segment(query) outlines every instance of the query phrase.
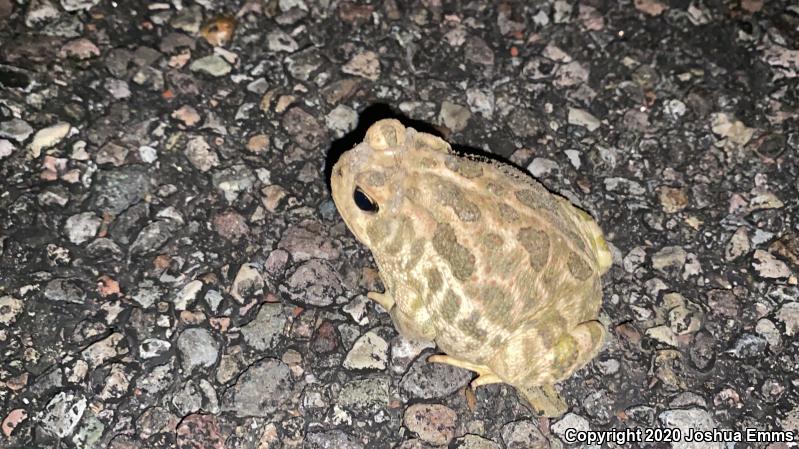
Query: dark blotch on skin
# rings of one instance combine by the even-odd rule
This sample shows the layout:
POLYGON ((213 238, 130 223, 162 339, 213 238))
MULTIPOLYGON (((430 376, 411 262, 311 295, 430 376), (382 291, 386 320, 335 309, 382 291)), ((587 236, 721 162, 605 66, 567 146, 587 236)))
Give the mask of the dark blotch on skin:
POLYGON ((498 207, 499 209, 499 216, 501 220, 505 223, 512 223, 520 218, 517 211, 507 204, 503 203, 499 203, 498 207))
POLYGON ((519 242, 525 249, 529 255, 530 265, 535 271, 540 271, 549 258, 550 246, 550 238, 545 232, 528 227, 519 230, 518 237, 519 242))
POLYGON ((419 165, 424 168, 428 169, 432 169, 437 167, 439 163, 436 159, 429 157, 422 157, 419 161, 419 165))
POLYGON ((492 182, 491 182, 487 184, 487 190, 492 194, 498 196, 503 196, 505 192, 505 188, 500 185, 496 183, 492 182))
POLYGON ((484 285, 476 289, 471 289, 467 290, 469 296, 475 299, 481 306, 482 312, 487 320, 503 327, 514 319, 511 315, 514 303, 511 293, 498 285, 484 285))
POLYGON ((547 191, 544 187, 536 183, 530 185, 531 188, 523 190, 517 191, 515 193, 516 198, 523 204, 534 209, 542 209, 553 210, 554 206, 552 194, 547 191))
POLYGON ((388 238, 388 234, 390 230, 390 222, 385 218, 378 218, 371 221, 366 228, 366 233, 370 241, 370 246, 376 247, 384 242, 388 238))
POLYGON ((387 179, 385 173, 381 172, 373 171, 367 171, 364 178, 366 184, 372 187, 380 187, 384 185, 387 179))
POLYGON ((466 200, 461 190, 453 184, 445 181, 438 181, 435 185, 434 189, 438 200, 443 204, 452 208, 460 220, 464 222, 473 222, 479 220, 481 215, 479 209, 472 203, 466 200))
POLYGON ((416 265, 421 259, 424 253, 425 240, 421 239, 416 239, 413 243, 409 252, 410 253, 404 268, 407 273, 414 269, 416 265))
POLYGON ((440 316, 449 322, 455 321, 454 320, 458 315, 460 307, 461 300, 455 293, 450 290, 448 290, 445 294, 444 298, 441 304, 440 316))
POLYGON ((415 148, 420 151, 433 151, 445 153, 449 153, 449 146, 446 142, 431 135, 423 133, 420 133, 415 135, 414 144, 415 148))
POLYGON ((443 285, 443 280, 441 275, 439 271, 435 268, 430 268, 425 271, 425 276, 427 280, 427 284, 429 292, 429 294, 434 295, 439 291, 440 291, 443 285))
POLYGON ((487 331, 480 326, 480 316, 479 312, 475 311, 467 318, 462 320, 458 323, 458 327, 466 336, 475 341, 480 342, 484 340, 487 335, 487 331))
POLYGON ((460 280, 465 280, 469 278, 473 272, 475 267, 475 257, 467 248, 457 242, 456 235, 451 225, 444 223, 439 223, 434 234, 432 243, 437 253, 446 261, 455 277, 460 280))
POLYGON ((568 259, 567 264, 569 270, 572 275, 576 278, 580 280, 585 280, 591 275, 592 271, 590 267, 577 253, 571 252, 568 259))
POLYGON ((453 155, 447 157, 445 160, 446 167, 464 177, 468 179, 471 179, 479 177, 483 175, 483 170, 479 163, 470 159, 453 155))
POLYGON ((385 247, 385 252, 391 255, 397 254, 402 250, 403 246, 410 243, 414 239, 415 234, 411 220, 406 217, 400 217, 398 220, 397 229, 392 239, 385 247))

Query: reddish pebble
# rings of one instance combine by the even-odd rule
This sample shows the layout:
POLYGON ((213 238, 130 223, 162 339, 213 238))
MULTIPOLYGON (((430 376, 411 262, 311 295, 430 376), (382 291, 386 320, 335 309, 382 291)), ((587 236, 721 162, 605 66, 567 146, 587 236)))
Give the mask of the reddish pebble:
POLYGON ((9 437, 16 427, 28 417, 27 412, 23 409, 19 408, 11 411, 2 422, 2 430, 5 436, 9 437))

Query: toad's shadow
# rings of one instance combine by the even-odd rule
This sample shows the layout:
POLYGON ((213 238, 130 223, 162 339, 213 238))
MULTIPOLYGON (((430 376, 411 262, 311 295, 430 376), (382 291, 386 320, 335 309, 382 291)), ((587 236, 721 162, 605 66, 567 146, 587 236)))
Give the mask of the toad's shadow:
MULTIPOLYGON (((328 192, 331 192, 331 179, 333 167, 341 155, 363 141, 369 127, 377 121, 388 118, 399 120, 404 126, 413 128, 417 131, 431 134, 443 138, 442 133, 434 126, 427 122, 410 118, 390 108, 386 103, 376 103, 366 108, 360 113, 357 128, 331 143, 327 153, 324 172, 325 180, 328 192)), ((525 173, 527 171, 511 162, 492 153, 473 147, 450 143, 451 147, 458 153, 484 159, 496 161, 506 165, 511 165, 525 173)))

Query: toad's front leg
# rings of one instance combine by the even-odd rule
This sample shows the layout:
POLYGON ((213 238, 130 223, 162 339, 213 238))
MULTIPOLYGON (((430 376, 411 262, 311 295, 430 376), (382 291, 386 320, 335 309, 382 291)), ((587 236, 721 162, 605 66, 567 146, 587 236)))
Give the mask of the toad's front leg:
POLYGON ((390 312, 396 303, 390 294, 371 291, 367 293, 367 297, 381 305, 386 311, 390 312))

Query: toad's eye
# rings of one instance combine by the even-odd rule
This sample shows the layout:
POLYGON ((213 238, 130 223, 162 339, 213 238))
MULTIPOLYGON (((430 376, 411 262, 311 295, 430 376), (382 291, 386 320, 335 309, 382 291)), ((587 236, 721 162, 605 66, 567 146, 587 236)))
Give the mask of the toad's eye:
POLYGON ((371 213, 375 213, 379 210, 378 204, 369 197, 366 193, 362 191, 360 187, 356 187, 353 193, 353 199, 357 207, 361 210, 365 212, 371 213))

